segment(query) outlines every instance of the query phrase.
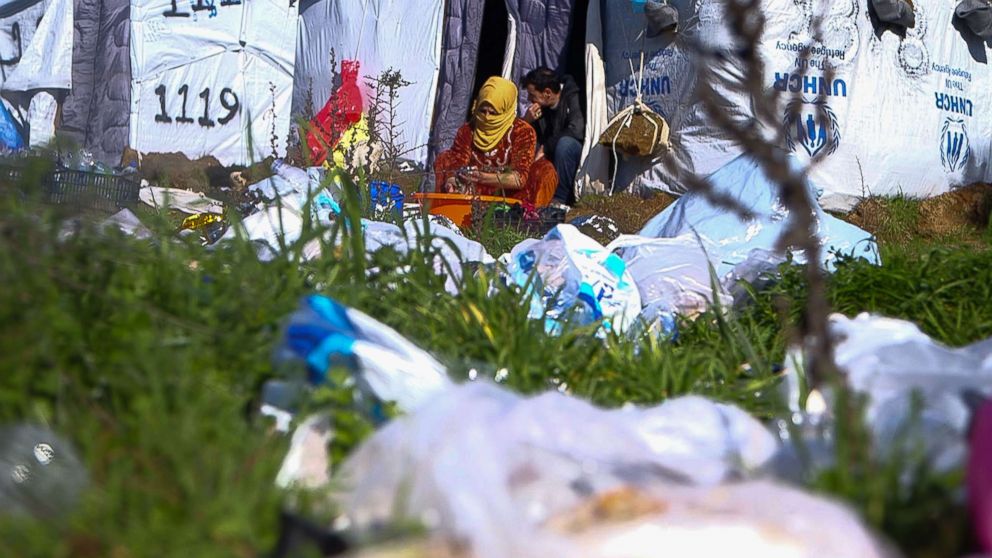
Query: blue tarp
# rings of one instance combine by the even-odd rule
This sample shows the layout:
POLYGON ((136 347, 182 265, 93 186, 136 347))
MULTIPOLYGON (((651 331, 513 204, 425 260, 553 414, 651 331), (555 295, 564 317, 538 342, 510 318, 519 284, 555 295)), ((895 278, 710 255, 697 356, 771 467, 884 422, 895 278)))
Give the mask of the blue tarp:
MULTIPOLYGON (((782 232, 789 224, 789 212, 780 199, 778 187, 762 170, 759 163, 747 155, 741 155, 708 177, 709 182, 715 192, 732 197, 741 205, 755 214, 755 219, 744 221, 727 210, 713 204, 702 193, 692 192, 686 194, 647 223, 638 234, 649 237, 671 238, 687 234, 696 234, 714 243, 718 253, 709 255, 719 276, 724 276, 747 259, 749 253, 756 249, 773 250, 782 232)), ((823 247, 821 262, 830 270, 838 254, 861 257, 875 264, 880 263, 876 242, 870 233, 825 213, 817 204, 815 208, 818 235, 823 247)), ((806 185, 815 200, 818 191, 808 179, 806 185)), ((799 162, 790 157, 790 162, 794 171, 799 172, 799 162)), ((796 261, 805 261, 803 253, 793 253, 796 261)))

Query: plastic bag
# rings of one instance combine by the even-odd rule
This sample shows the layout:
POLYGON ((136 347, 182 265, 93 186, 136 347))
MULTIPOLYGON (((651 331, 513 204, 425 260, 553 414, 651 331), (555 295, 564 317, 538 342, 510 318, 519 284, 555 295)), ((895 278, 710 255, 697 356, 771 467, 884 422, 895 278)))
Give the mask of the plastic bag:
POLYGON ((396 419, 373 435, 346 460, 337 479, 343 489, 336 497, 354 526, 361 528, 392 521, 420 520, 440 536, 467 543, 469 555, 483 558, 509 556, 726 556, 712 549, 751 538, 745 548, 792 549, 790 556, 877 556, 869 537, 853 514, 822 500, 767 483, 718 484, 764 465, 777 448, 773 436, 757 421, 737 408, 694 397, 675 399, 653 408, 604 410, 555 391, 528 399, 480 381, 450 389, 412 415, 396 419), (630 512, 646 500, 656 502, 632 517, 630 512))
POLYGON ((604 329, 622 332, 634 324, 641 309, 640 295, 624 260, 580 232, 573 225, 556 225, 542 240, 527 239, 513 248, 508 258, 507 272, 511 281, 522 287, 527 285, 532 273, 536 272, 538 282, 532 286, 531 318, 545 317, 545 305, 552 304, 546 315, 548 331, 560 331, 560 321, 567 313, 581 325, 603 320, 604 329))
POLYGON ((282 159, 276 159, 272 165, 274 175, 248 187, 249 191, 254 192, 269 203, 277 201, 301 215, 309 208, 311 217, 315 222, 328 226, 341 211, 337 198, 326 188, 322 186, 324 175, 323 170, 317 167, 312 167, 304 170, 287 164, 282 159))
POLYGON ((20 150, 25 147, 24 141, 18 128, 11 114, 4 103, 0 100, 0 151, 7 152, 12 152, 20 150))
POLYGON ((650 238, 624 234, 615 240, 605 249, 619 254, 623 259, 639 292, 642 304, 690 317, 705 311, 715 302, 726 306, 730 298, 717 281, 715 293, 712 288, 714 280, 706 250, 698 238, 687 235, 675 238, 650 238))
MULTIPOLYGON (((876 442, 882 452, 887 452, 914 417, 914 397, 919 397, 920 409, 910 435, 919 440, 936 471, 946 471, 962 466, 967 449, 966 436, 972 412, 962 396, 966 389, 992 395, 992 342, 986 341, 960 348, 949 348, 934 341, 915 325, 906 321, 862 314, 853 319, 835 313, 830 319, 830 331, 835 340, 835 361, 853 390, 866 394, 869 398, 865 419, 871 425, 876 442)), ((823 410, 831 408, 828 403, 823 410)))
POLYGON ((992 553, 992 401, 986 400, 978 409, 972 422, 967 472, 968 498, 974 522, 975 533, 985 552, 992 553))
POLYGON ((328 371, 333 365, 345 365, 351 370, 363 392, 374 397, 379 402, 395 402, 401 411, 409 412, 414 410, 432 395, 451 385, 444 366, 390 328, 357 310, 346 307, 327 297, 315 295, 303 298, 299 309, 291 315, 285 333, 285 342, 280 354, 281 358, 303 360, 306 364, 311 382, 317 384, 324 382, 328 371))

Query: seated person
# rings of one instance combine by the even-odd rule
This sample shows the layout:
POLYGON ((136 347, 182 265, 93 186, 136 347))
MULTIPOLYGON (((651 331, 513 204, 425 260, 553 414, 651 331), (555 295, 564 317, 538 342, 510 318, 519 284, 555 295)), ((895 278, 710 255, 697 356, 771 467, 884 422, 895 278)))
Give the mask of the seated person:
POLYGON ((450 149, 439 154, 435 162, 436 188, 441 192, 473 193, 483 195, 502 195, 528 202, 537 207, 547 206, 557 188, 557 177, 552 164, 544 159, 536 159, 536 134, 531 125, 516 117, 518 90, 512 82, 499 77, 492 77, 485 82, 476 99, 472 121, 459 129, 450 149))
POLYGON ((559 204, 568 204, 574 201, 574 191, 575 179, 581 158, 585 126, 579 90, 573 79, 567 75, 560 77, 550 69, 541 66, 525 75, 523 82, 531 104, 522 118, 536 129, 540 155, 552 161, 560 180, 553 201, 559 204))

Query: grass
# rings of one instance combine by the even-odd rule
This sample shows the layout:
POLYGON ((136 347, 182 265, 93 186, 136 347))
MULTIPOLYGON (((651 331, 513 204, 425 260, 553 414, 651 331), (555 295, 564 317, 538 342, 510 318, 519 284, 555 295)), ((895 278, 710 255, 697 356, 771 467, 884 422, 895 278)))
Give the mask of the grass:
MULTIPOLYGON (((44 423, 74 443, 86 465, 92 482, 81 503, 64 518, 0 518, 0 556, 255 556, 271 548, 277 536, 279 510, 291 500, 272 483, 288 442, 250 412, 264 380, 297 371, 272 365, 282 323, 303 295, 321 292, 374 316, 441 358, 460 379, 472 369, 489 378, 506 368, 505 386, 526 393, 558 388, 603 405, 652 404, 680 394, 696 393, 737 404, 764 418, 782 415, 773 365, 782 361, 790 329, 805 293, 799 270, 786 270, 782 280, 729 321, 711 313, 683 326, 675 344, 650 337, 595 339, 590 329, 573 329, 558 337, 547 336, 541 323, 527 318, 528 306, 515 289, 504 287, 490 270, 467 276, 458 298, 444 292, 444 282, 433 273, 428 245, 403 256, 384 250, 367 261, 360 238, 346 238, 340 247, 324 246, 324 258, 300 265, 293 250, 271 262, 259 263, 251 246, 240 241, 216 252, 176 238, 165 216, 151 221, 161 236, 151 243, 87 228, 71 238, 59 239, 60 219, 48 209, 0 191, 0 371, 0 423, 44 423)), ((961 344, 992 336, 992 250, 893 244, 884 246, 885 267, 871 267, 856 261, 843 262, 829 284, 833 308, 849 315, 868 310, 912 320, 942 342, 961 344)), ((968 547, 962 509, 953 496, 953 480, 928 475, 920 459, 876 460, 863 433, 851 426, 838 466, 809 481, 813 486, 851 501, 869 521, 916 556, 952 555, 968 547), (898 485, 909 467, 919 471, 909 488, 898 485), (937 528, 941 534, 922 544, 920 534, 937 528)), ((345 434, 338 456, 369 432, 369 424, 348 413, 346 388, 330 388, 345 434)), ((495 256, 520 240, 515 232, 485 238, 495 256)))

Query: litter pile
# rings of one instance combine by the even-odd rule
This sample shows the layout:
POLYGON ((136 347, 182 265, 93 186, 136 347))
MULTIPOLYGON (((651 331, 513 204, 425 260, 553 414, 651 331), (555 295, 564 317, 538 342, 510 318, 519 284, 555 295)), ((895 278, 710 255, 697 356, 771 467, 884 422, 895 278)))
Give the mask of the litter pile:
MULTIPOLYGON (((653 407, 604 410, 556 390, 527 398, 481 380, 458 385, 445 380, 443 366, 375 320, 321 297, 309 297, 288 326, 286 342, 313 371, 324 368, 327 350, 299 349, 301 316, 320 308, 342 324, 333 333, 310 336, 310 346, 332 347, 374 397, 411 395, 402 406, 408 413, 384 425, 329 475, 326 445, 334 430, 323 417, 310 417, 299 426, 279 480, 281 486, 335 487, 328 494, 345 515, 337 522, 355 537, 383 526, 416 523, 427 528, 426 538, 413 538, 402 545, 403 555, 484 557, 568 555, 573 556, 743 555, 880 557, 897 555, 842 505, 789 486, 782 465, 794 449, 790 440, 736 407, 695 396, 675 398, 653 407)), ((869 423, 882 444, 907 422, 915 388, 923 389, 923 426, 911 431, 945 467, 960 467, 966 460, 971 415, 960 391, 968 387, 990 395, 992 340, 959 349, 941 347, 907 322, 865 315, 852 319, 834 315, 831 332, 838 339, 837 360, 855 390, 869 396, 869 423)), ((987 472, 971 469, 972 489, 985 496, 976 500, 980 514, 988 502, 987 472)), ((357 556, 391 556, 390 551, 372 548, 357 556)), ((989 458, 981 440, 971 462, 989 458)), ((829 404, 817 412, 829 415, 829 404)))

